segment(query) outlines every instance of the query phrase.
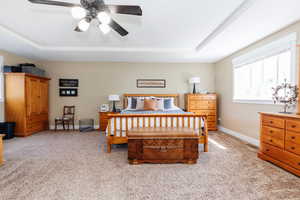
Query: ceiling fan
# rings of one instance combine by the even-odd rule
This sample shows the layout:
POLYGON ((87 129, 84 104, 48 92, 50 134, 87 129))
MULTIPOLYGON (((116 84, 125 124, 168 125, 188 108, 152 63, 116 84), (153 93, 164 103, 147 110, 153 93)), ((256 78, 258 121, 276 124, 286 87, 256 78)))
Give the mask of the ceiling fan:
POLYGON ((75 19, 80 19, 78 25, 75 29, 75 31, 80 32, 84 32, 88 30, 92 21, 93 20, 97 20, 99 24, 99 28, 105 35, 112 29, 119 33, 121 36, 125 36, 129 33, 124 28, 111 18, 110 13, 124 14, 142 16, 142 10, 140 6, 132 5, 111 5, 105 4, 103 0, 80 0, 80 4, 48 0, 27 0, 30 2, 36 4, 41 4, 57 6, 70 7, 72 15, 75 19))

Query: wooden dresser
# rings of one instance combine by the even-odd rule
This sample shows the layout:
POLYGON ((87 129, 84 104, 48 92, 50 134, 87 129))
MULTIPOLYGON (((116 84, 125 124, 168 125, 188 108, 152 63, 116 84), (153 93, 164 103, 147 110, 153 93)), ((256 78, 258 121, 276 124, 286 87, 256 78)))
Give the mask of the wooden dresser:
POLYGON ((187 112, 193 112, 197 114, 204 114, 208 115, 208 130, 211 131, 216 131, 217 129, 217 95, 215 94, 186 94, 185 97, 185 107, 187 112))
POLYGON ((258 154, 258 157, 264 160, 269 161, 299 176, 300 176, 300 115, 290 114, 266 113, 260 113, 261 117, 261 125, 260 146, 260 150, 258 154))
POLYGON ((49 102, 49 96, 48 92, 49 84, 49 78, 41 77, 33 75, 22 73, 5 73, 5 89, 6 93, 5 98, 5 111, 6 121, 16 122, 15 135, 24 137, 44 130, 48 130, 49 126, 48 118, 49 102))

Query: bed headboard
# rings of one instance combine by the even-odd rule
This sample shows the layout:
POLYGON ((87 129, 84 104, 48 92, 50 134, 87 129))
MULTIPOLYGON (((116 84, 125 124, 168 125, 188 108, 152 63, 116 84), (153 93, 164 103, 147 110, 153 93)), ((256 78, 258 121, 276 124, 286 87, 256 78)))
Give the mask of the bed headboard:
POLYGON ((131 97, 148 97, 165 98, 174 98, 174 104, 177 106, 179 106, 179 94, 124 94, 123 97, 123 107, 124 109, 127 108, 128 104, 127 100, 129 100, 126 98, 131 97))

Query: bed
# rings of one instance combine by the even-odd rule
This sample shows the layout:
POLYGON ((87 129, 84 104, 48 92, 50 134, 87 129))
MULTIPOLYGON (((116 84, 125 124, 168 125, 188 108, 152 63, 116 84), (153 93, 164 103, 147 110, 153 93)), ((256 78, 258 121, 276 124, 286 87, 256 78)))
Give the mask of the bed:
POLYGON ((204 151, 207 152, 208 150, 208 138, 207 119, 207 115, 202 115, 191 113, 185 112, 179 108, 179 94, 124 94, 123 99, 123 104, 124 110, 119 114, 108 114, 109 121, 108 122, 108 126, 106 130, 107 148, 107 152, 110 153, 111 151, 112 144, 123 144, 128 142, 127 133, 130 130, 134 128, 167 128, 179 129, 182 128, 190 128, 199 133, 199 144, 204 144, 204 151), (146 98, 169 99, 173 99, 174 105, 171 109, 166 109, 157 111, 153 111, 137 110, 128 109, 128 102, 132 98, 146 98))

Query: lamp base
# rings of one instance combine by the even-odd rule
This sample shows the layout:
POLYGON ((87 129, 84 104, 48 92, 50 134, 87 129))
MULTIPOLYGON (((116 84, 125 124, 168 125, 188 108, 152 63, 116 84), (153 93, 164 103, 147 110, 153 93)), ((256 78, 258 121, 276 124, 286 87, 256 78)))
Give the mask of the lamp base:
POLYGON ((193 94, 196 94, 196 84, 194 82, 193 87, 193 94))
POLYGON ((115 101, 113 101, 113 107, 112 112, 117 112, 116 108, 115 101))

